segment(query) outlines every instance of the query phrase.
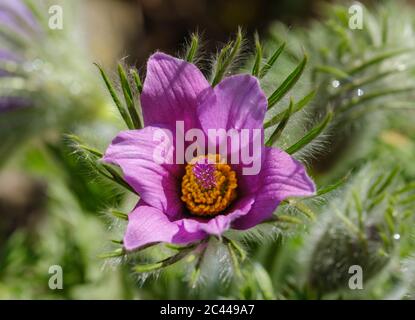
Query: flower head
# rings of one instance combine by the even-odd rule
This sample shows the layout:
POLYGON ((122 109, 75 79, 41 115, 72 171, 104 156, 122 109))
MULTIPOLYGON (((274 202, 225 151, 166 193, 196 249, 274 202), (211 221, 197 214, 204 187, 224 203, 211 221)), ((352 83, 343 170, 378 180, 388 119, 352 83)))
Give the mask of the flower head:
MULTIPOLYGON (((141 196, 138 204, 129 215, 129 221, 124 239, 124 245, 127 250, 132 250, 154 243, 164 242, 184 244, 204 239, 210 235, 220 236, 230 228, 242 230, 253 227, 269 218, 282 200, 288 197, 313 195, 315 187, 302 165, 282 150, 264 146, 263 123, 267 107, 267 100, 256 78, 249 75, 238 75, 227 77, 213 88, 195 65, 162 53, 155 53, 148 61, 147 72, 141 96, 141 104, 145 128, 138 130, 123 131, 114 139, 104 155, 104 161, 121 167, 126 181, 141 196), (181 135, 195 129, 203 133, 203 138, 197 141, 202 153, 181 163, 175 151, 182 147, 181 135), (253 174, 244 174, 245 163, 233 161, 233 156, 248 151, 259 163, 259 169, 253 174), (154 156, 160 146, 160 141, 155 138, 162 129, 175 133, 163 153, 163 162, 155 161, 154 156), (235 144, 229 136, 211 138, 210 130, 233 132, 240 137, 243 131, 248 131, 248 142, 235 144), (254 147, 254 131, 259 132, 259 148, 254 147), (183 123, 183 132, 177 132, 177 122, 183 123), (221 146, 229 147, 220 153, 221 146), (209 151, 203 151, 206 144, 209 151)), ((191 148, 192 144, 186 139, 183 146, 191 148)))

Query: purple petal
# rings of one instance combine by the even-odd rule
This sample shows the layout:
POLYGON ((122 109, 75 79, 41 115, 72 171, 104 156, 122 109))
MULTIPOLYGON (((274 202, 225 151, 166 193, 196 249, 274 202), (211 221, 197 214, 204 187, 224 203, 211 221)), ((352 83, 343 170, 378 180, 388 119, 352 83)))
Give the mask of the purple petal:
POLYGON ((238 164, 236 169, 238 174, 243 168, 252 168, 250 175, 259 173, 251 166, 256 163, 260 166, 261 160, 263 141, 263 122, 267 106, 267 100, 260 87, 257 79, 249 75, 238 75, 226 78, 212 90, 207 90, 199 97, 198 115, 201 127, 208 136, 208 146, 209 150, 215 150, 223 156, 227 156, 227 163, 238 164), (225 134, 218 137, 209 133, 211 129, 218 130, 216 134, 225 130, 227 134, 232 134, 237 140, 227 138, 225 134), (249 159, 243 155, 248 155, 253 158, 249 159), (226 154, 224 154, 223 147, 226 147, 226 154))
POLYGON ((200 236, 195 236, 188 233, 182 233, 177 223, 171 221, 159 210, 153 207, 145 205, 138 205, 128 216, 129 221, 127 227, 124 237, 124 247, 128 250, 133 250, 151 244, 162 242, 182 244, 191 242, 196 240, 200 240, 200 236))
POLYGON ((155 53, 150 58, 147 64, 147 73, 141 97, 141 103, 145 125, 161 125, 171 130, 175 130, 176 121, 185 121, 185 130, 198 127, 196 116, 197 98, 201 92, 210 87, 210 85, 198 68, 194 65, 187 62, 162 53, 155 53))
POLYGON ((246 215, 241 217, 233 223, 233 227, 237 229, 247 229, 254 226, 270 217, 280 202, 288 197, 299 197, 310 196, 315 193, 315 187, 313 182, 308 175, 303 165, 285 152, 276 148, 272 148, 266 147, 265 152, 265 157, 259 177, 260 184, 259 189, 253 188, 252 193, 256 193, 255 201, 250 212, 246 215))
MULTIPOLYGON (((132 130, 121 132, 112 142, 108 148, 103 159, 106 162, 120 166, 124 174, 125 179, 137 192, 146 203, 164 212, 170 217, 174 217, 181 213, 182 207, 182 203, 180 199, 180 192, 179 177, 181 177, 180 166, 172 164, 165 164, 155 161, 154 156, 161 143, 154 139, 161 129, 153 127, 145 127, 144 129, 138 130, 132 130)), ((163 159, 165 163, 173 163, 172 156, 173 152, 171 145, 165 148, 163 159)))
POLYGON ((224 130, 234 129, 238 130, 243 129, 262 129, 267 105, 267 100, 256 78, 249 75, 237 75, 235 76, 227 77, 212 90, 207 91, 200 98, 200 103, 197 110, 198 116, 202 127, 205 132, 209 129, 226 129, 224 130))
POLYGON ((247 214, 250 210, 254 202, 254 197, 245 197, 236 202, 232 207, 227 214, 218 215, 210 219, 196 218, 191 218, 183 219, 183 225, 185 230, 192 233, 205 232, 206 234, 215 235, 219 236, 229 229, 233 221, 247 214))

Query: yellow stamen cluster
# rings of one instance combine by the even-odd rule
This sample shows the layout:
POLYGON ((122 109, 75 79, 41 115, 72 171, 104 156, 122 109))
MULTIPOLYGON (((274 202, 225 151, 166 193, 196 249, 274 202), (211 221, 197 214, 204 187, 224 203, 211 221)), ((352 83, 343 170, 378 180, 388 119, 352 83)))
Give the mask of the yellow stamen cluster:
POLYGON ((220 161, 220 155, 209 155, 202 157, 194 158, 185 168, 186 172, 182 180, 182 195, 181 199, 192 214, 200 216, 213 216, 218 214, 225 210, 232 202, 236 197, 237 179, 236 174, 229 165, 220 161), (207 185, 195 172, 195 167, 201 159, 208 159, 213 168, 211 173, 213 182, 207 185))

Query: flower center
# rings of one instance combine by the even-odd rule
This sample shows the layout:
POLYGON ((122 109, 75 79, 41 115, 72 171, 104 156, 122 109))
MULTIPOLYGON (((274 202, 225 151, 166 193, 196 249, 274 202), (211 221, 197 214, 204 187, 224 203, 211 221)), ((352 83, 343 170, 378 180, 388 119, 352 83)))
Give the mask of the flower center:
POLYGON ((185 166, 186 172, 182 180, 182 195, 181 199, 186 205, 190 212, 195 215, 202 216, 211 216, 219 214, 227 208, 236 197, 236 193, 237 183, 236 174, 229 165, 220 161, 220 155, 208 155, 195 158, 185 166))

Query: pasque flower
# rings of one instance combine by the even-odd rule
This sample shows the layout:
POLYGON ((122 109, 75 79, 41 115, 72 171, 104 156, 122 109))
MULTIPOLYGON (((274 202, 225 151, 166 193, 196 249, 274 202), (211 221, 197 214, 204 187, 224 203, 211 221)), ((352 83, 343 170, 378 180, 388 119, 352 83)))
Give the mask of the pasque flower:
POLYGON ((144 129, 123 131, 114 139, 103 157, 104 161, 121 167, 126 181, 140 196, 140 200, 128 217, 128 224, 124 238, 124 246, 128 251, 159 242, 185 244, 204 239, 210 235, 219 236, 230 228, 241 230, 253 227, 269 218, 282 200, 288 197, 312 195, 316 188, 300 163, 282 150, 265 146, 263 140, 263 123, 267 107, 267 100, 256 77, 244 74, 227 77, 213 88, 195 65, 162 53, 155 53, 150 58, 147 65, 147 73, 141 95, 141 104, 145 126, 144 129), (154 138, 155 133, 162 128, 174 132, 177 121, 183 121, 185 130, 197 128, 207 134, 209 129, 261 130, 260 156, 261 164, 259 173, 254 175, 243 175, 242 165, 230 163, 230 155, 223 156, 207 153, 183 164, 154 162, 154 153, 159 144, 154 138))

